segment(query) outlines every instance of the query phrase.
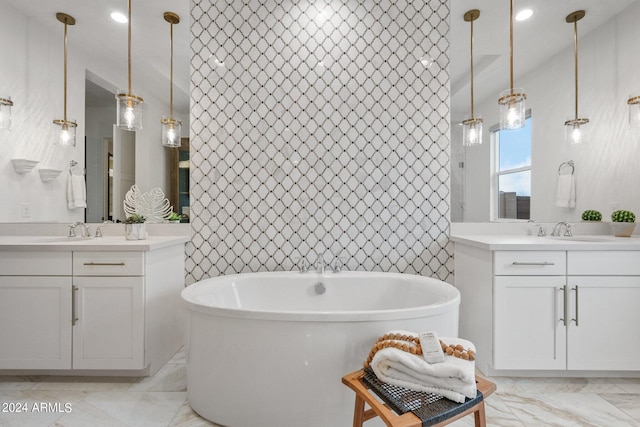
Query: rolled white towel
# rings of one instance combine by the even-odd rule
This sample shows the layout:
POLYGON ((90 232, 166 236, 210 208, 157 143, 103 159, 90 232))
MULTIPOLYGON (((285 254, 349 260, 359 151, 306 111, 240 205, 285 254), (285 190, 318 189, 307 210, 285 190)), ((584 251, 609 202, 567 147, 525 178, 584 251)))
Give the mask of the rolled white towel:
MULTIPOLYGON (((444 362, 431 364, 427 362, 421 355, 415 355, 393 347, 387 347, 376 352, 370 365, 376 375, 381 381, 413 390, 439 394, 453 401, 463 403, 467 397, 474 398, 477 393, 475 378, 475 362, 458 358, 452 355, 445 355, 444 362)), ((475 346, 465 339, 441 337, 442 342, 455 345, 460 344, 467 349, 472 349, 475 353, 475 346)))

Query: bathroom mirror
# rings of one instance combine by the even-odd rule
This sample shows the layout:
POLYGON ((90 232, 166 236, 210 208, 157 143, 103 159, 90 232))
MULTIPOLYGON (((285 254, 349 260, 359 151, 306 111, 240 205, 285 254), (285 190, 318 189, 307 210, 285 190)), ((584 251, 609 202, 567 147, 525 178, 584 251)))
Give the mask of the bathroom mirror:
MULTIPOLYGON (((637 158, 640 133, 629 128, 626 101, 631 93, 640 90, 640 83, 635 72, 640 64, 640 58, 634 47, 640 38, 637 21, 640 17, 640 6, 637 0, 558 2, 554 0, 539 0, 534 2, 514 1, 514 12, 531 7, 534 16, 524 21, 514 21, 514 87, 526 89, 527 107, 531 112, 531 218, 537 221, 552 222, 562 220, 579 221, 581 212, 586 209, 598 209, 606 217, 616 207, 640 210, 640 200, 635 183, 640 182, 640 172, 632 159, 637 158), (574 87, 573 24, 567 23, 565 17, 577 9, 584 9, 586 13, 579 26, 579 110, 590 118, 590 143, 583 146, 570 146, 564 142, 564 123, 574 112, 574 87), (557 207, 555 200, 559 165, 570 160, 575 162, 576 208, 557 207)), ((509 86, 509 2, 504 0, 489 0, 483 1, 457 0, 451 2, 451 217, 453 222, 484 222, 493 220, 491 194, 495 186, 492 170, 495 160, 490 129, 498 123, 498 95, 509 86), (470 9, 480 9, 480 16, 474 23, 474 111, 484 119, 483 145, 462 148, 462 130, 459 124, 470 111, 470 26, 462 17, 470 9)))
MULTIPOLYGON (((0 91, 11 95, 15 103, 13 110, 13 129, 0 135, 0 143, 4 148, 0 158, 0 174, 8 185, 0 193, 2 200, 15 207, 0 214, 0 222, 99 222, 109 217, 109 209, 105 207, 111 194, 112 208, 121 206, 123 191, 111 191, 126 186, 119 176, 107 177, 109 150, 102 148, 113 142, 112 128, 115 121, 115 99, 112 93, 127 88, 127 25, 113 21, 109 15, 116 11, 127 14, 127 0, 112 0, 101 2, 86 2, 82 0, 0 0, 0 48, 11 59, 0 66, 0 91), (54 146, 55 134, 51 121, 63 113, 63 28, 55 17, 60 10, 76 18, 76 24, 68 27, 68 87, 67 100, 69 117, 78 123, 76 148, 68 149, 54 146), (66 188, 70 163, 74 159, 87 172, 87 209, 67 209, 66 188), (35 169, 29 174, 17 174, 11 165, 11 158, 25 158, 39 161, 35 169), (61 170, 60 176, 44 183, 38 175, 38 168, 61 170), (99 166, 100 180, 90 180, 89 176, 95 175, 99 166), (105 153, 99 160, 94 156, 96 150, 105 153)), ((134 181, 141 189, 161 188, 169 197, 171 149, 161 146, 161 116, 169 114, 170 80, 170 26, 163 18, 164 11, 173 11, 181 17, 181 22, 173 27, 173 116, 182 121, 182 138, 189 138, 189 65, 190 57, 189 0, 134 0, 132 4, 132 88, 134 93, 144 98, 143 129, 131 134, 136 143, 127 145, 129 163, 136 166, 127 185, 134 181)), ((118 214, 112 214, 113 218, 122 219, 118 214)))

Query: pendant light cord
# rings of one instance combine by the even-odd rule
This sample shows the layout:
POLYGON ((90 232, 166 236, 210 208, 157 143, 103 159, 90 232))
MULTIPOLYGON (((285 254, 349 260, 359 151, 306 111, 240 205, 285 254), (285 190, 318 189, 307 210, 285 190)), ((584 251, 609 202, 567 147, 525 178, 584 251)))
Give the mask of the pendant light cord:
POLYGON ((510 0, 510 83, 511 95, 514 95, 514 88, 513 65, 513 0, 510 0))
POLYGON ((173 21, 170 24, 170 115, 170 119, 173 119, 173 82, 172 84, 173 78, 173 25, 173 21))
POLYGON ((577 19, 574 22, 574 51, 575 73, 575 119, 578 120, 578 47, 577 24, 577 19))
POLYGON ((132 96, 131 69, 131 30, 132 26, 131 21, 131 0, 128 0, 128 91, 127 95, 132 96))
POLYGON ((65 124, 67 120, 67 30, 68 26, 66 22, 64 24, 64 70, 63 74, 64 82, 63 88, 64 86, 64 110, 63 108, 64 113, 63 117, 65 124))
POLYGON ((473 26, 474 24, 472 19, 470 22, 470 61, 471 83, 471 118, 475 118, 474 111, 474 71, 473 50, 474 36, 473 26))

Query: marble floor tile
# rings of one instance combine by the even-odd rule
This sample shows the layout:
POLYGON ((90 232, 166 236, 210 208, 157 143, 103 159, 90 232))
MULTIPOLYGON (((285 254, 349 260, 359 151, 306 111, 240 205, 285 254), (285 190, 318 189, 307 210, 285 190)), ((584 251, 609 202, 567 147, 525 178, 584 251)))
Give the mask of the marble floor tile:
POLYGON ((525 426, 556 426, 560 427, 577 426, 621 427, 625 426, 634 427, 638 424, 627 414, 596 394, 584 393, 527 393, 525 394, 504 394, 500 396, 503 401, 518 418, 522 421, 525 426))
MULTIPOLYGON (((504 427, 525 427, 525 424, 515 415, 511 411, 508 406, 499 397, 494 394, 485 400, 485 413, 487 426, 504 427)), ((472 416, 468 416, 449 424, 453 427, 475 427, 474 417, 472 416)))
POLYGON ((184 364, 172 363, 168 363, 151 377, 144 378, 135 383, 130 385, 128 389, 130 391, 160 391, 169 392, 176 391, 185 392, 187 388, 186 377, 186 368, 184 364))
MULTIPOLYGON (((0 412, 0 427, 190 427, 222 427, 204 419, 193 411, 187 402, 186 383, 185 350, 180 350, 154 376, 145 378, 106 377, 20 376, 0 376, 0 404, 26 404, 27 412, 0 412), (37 411, 42 403, 45 410, 37 411), (64 411, 67 403, 70 410, 64 411)), ((616 378, 551 378, 489 377, 497 386, 497 391, 485 401, 487 425, 498 427, 598 426, 609 427, 640 426, 640 379, 616 378)), ((472 427, 475 423, 472 415, 452 423, 452 427, 472 427)))
POLYGON ((498 389, 504 392, 545 393, 620 393, 624 390, 609 378, 540 378, 512 377, 514 378, 496 379, 498 389))
POLYGON ((185 347, 183 347, 166 363, 171 364, 185 364, 186 362, 186 352, 185 347))
POLYGON ((618 379, 610 379, 610 381, 618 386, 622 389, 624 393, 640 394, 640 378, 622 378, 618 379))
POLYGON ((600 396, 607 401, 617 408, 624 412, 632 418, 640 423, 640 394, 601 394, 600 396))
POLYGON ((170 423, 168 427, 222 427, 201 417, 196 413, 192 409, 189 405, 186 400, 176 415, 170 423))
POLYGON ((167 426, 185 402, 186 392, 129 392, 91 392, 86 396, 85 401, 100 410, 105 412, 122 424, 132 427, 147 427, 167 426))
POLYGON ((86 393, 81 391, 65 391, 61 392, 47 391, 21 390, 23 391, 0 392, 0 401, 2 405, 0 416, 0 426, 5 427, 37 427, 55 425, 55 422, 66 413, 73 412, 74 407, 84 400, 86 393))

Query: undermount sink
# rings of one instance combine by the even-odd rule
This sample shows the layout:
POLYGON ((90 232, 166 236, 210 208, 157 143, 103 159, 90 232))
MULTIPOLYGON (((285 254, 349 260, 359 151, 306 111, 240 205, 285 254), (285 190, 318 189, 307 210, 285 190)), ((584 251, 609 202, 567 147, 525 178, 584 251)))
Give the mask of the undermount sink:
POLYGON ((576 236, 547 236, 547 238, 555 240, 568 241, 591 242, 609 242, 615 240, 615 236, 600 235, 602 236, 588 235, 580 235, 576 236))

